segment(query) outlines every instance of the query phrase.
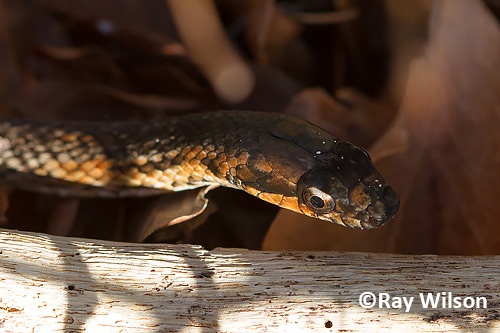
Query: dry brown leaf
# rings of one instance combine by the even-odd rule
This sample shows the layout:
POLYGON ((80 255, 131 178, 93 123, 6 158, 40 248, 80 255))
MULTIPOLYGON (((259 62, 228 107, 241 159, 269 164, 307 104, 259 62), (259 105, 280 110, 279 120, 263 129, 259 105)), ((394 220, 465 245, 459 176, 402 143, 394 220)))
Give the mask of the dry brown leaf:
POLYGON ((72 70, 71 73, 74 77, 76 71, 83 77, 88 76, 90 72, 92 76, 95 76, 96 72, 102 77, 108 76, 114 79, 124 79, 126 75, 123 70, 119 67, 109 54, 101 48, 93 46, 69 47, 57 47, 49 45, 41 45, 39 51, 44 55, 60 61, 59 65, 66 67, 65 75, 68 75, 68 64, 71 63, 72 70))
POLYGON ((336 93, 341 97, 342 102, 335 99, 329 94, 321 88, 307 88, 294 97, 287 108, 286 112, 297 116, 307 120, 327 130, 337 136, 358 145, 365 147, 369 146, 382 132, 383 126, 376 123, 381 121, 376 119, 386 119, 393 115, 395 111, 383 102, 379 102, 369 98, 361 93, 352 89, 344 88, 336 93), (350 104, 347 107, 345 103, 350 104))
POLYGON ((196 100, 184 98, 169 97, 165 96, 149 94, 136 94, 119 90, 105 85, 96 84, 94 85, 89 85, 88 88, 93 91, 102 93, 116 98, 120 100, 153 112, 158 111, 166 112, 168 110, 185 111, 197 109, 202 107, 202 103, 196 100))
POLYGON ((434 2, 428 44, 425 56, 412 64, 405 97, 394 130, 408 132, 408 147, 407 152, 381 160, 376 166, 401 196, 401 208, 395 220, 377 230, 365 232, 347 229, 319 221, 305 220, 297 215, 281 212, 268 234, 263 249, 283 249, 349 250, 379 252, 454 254, 500 254, 500 207, 497 202, 500 197, 500 131, 500 41, 500 29, 498 23, 481 1, 446 0, 434 2))
POLYGON ((400 154, 404 153, 408 151, 409 137, 408 131, 404 128, 392 126, 391 129, 371 146, 369 150, 368 150, 372 160, 375 163, 383 159, 391 156, 400 154))
POLYGON ((9 189, 5 186, 1 185, 3 186, 0 186, 0 226, 5 226, 7 223, 6 213, 9 207, 9 189))
POLYGON ((299 26, 293 22, 282 14, 276 5, 274 0, 252 0, 247 2, 248 10, 248 25, 246 31, 246 38, 250 48, 258 62, 262 64, 269 65, 273 62, 279 61, 278 59, 283 57, 287 43, 292 39, 297 37, 300 30, 299 26))
POLYGON ((46 228, 47 232, 52 235, 69 236, 71 231, 73 227, 77 216, 80 203, 80 199, 76 198, 61 198, 57 203, 51 213, 48 220, 48 224, 46 228))
POLYGON ((31 83, 29 90, 21 91, 11 96, 13 106, 25 117, 29 119, 56 120, 66 119, 75 120, 94 120, 140 118, 146 118, 151 116, 158 112, 157 107, 151 107, 149 110, 144 108, 145 101, 139 106, 135 103, 130 103, 130 99, 117 98, 117 93, 111 94, 108 92, 113 89, 106 87, 104 92, 100 89, 95 89, 95 85, 82 83, 75 81, 58 80, 53 80, 35 81, 31 83))
MULTIPOLYGON (((210 186, 200 189, 166 194, 152 199, 150 204, 146 212, 141 212, 141 216, 137 218, 129 233, 128 241, 142 242, 155 231, 181 223, 199 217, 203 213, 202 219, 196 223, 198 225, 204 222, 208 216, 214 212, 216 208, 213 204, 209 205, 209 201, 205 197, 208 192, 219 186, 210 186)), ((192 223, 185 226, 188 227, 192 226, 192 223)))
POLYGON ((14 95, 12 104, 26 117, 33 119, 77 119, 90 120, 142 118, 148 119, 161 117, 167 111, 189 111, 201 106, 200 101, 150 94, 137 94, 116 89, 107 85, 81 83, 77 81, 55 80, 44 80, 46 81, 33 82, 29 91, 24 91, 19 95, 14 95))

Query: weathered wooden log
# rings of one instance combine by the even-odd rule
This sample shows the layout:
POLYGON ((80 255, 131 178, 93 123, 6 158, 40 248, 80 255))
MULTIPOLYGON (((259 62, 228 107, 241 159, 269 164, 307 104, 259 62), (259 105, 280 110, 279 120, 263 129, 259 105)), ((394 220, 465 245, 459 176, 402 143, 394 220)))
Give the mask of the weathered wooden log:
POLYGON ((62 237, 0 229, 0 332, 105 331, 200 331, 204 332, 285 331, 307 331, 322 332, 386 330, 445 331, 491 329, 500 329, 500 256, 469 257, 428 255, 424 256, 327 252, 268 252, 228 249, 205 250, 199 246, 121 243, 62 237), (376 304, 369 308, 362 308, 360 296, 369 292, 364 300, 368 302, 375 296, 376 304), (435 306, 423 304, 429 297, 440 298, 435 306))

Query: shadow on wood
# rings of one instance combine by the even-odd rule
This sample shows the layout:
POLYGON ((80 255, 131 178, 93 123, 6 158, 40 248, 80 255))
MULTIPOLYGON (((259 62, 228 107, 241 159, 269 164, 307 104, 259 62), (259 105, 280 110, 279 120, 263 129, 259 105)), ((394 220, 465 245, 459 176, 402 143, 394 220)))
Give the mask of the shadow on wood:
POLYGON ((471 257, 426 255, 420 256, 331 252, 267 252, 236 249, 218 249, 211 251, 193 245, 134 244, 61 237, 24 232, 15 232, 3 229, 0 233, 0 314, 0 327, 7 331, 105 330, 114 331, 160 331, 200 330, 204 332, 227 331, 299 330, 306 331, 405 329, 424 331, 455 331, 459 329, 498 329, 500 314, 498 273, 500 266, 500 256, 481 256, 471 257), (444 291, 464 303, 456 309, 442 298, 435 308, 424 308, 419 294, 437 297, 444 291), (373 307, 366 309, 360 306, 360 295, 364 292, 393 297, 387 303, 379 302, 373 307), (399 297, 414 298, 410 307, 397 302, 399 297), (484 298, 487 308, 480 302, 484 298))

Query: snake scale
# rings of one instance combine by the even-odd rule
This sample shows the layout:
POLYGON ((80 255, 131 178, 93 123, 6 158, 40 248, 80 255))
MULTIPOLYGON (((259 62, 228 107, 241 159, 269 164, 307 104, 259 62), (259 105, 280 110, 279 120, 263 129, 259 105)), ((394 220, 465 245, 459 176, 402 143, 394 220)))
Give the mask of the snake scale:
POLYGON ((338 139, 326 131, 301 119, 284 114, 243 111, 220 111, 176 116, 155 122, 126 121, 105 123, 93 122, 32 122, 24 120, 8 120, 0 122, 0 175, 2 182, 28 190, 71 196, 142 196, 169 191, 179 191, 214 184, 240 189, 263 200, 299 213, 355 228, 368 229, 380 226, 395 215, 399 205, 399 198, 375 168, 366 152, 350 143, 338 139))

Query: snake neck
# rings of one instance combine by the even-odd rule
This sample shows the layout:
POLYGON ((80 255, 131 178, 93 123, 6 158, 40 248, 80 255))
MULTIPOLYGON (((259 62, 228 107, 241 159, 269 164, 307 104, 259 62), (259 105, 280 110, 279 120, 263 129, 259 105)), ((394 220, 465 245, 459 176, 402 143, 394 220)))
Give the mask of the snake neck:
MULTIPOLYGON (((242 188, 241 178, 247 178, 252 174, 248 168, 250 136, 255 136, 255 130, 249 131, 245 125, 245 120, 216 114, 174 117, 161 122, 142 124, 128 122, 106 123, 57 123, 29 122, 18 120, 0 122, 0 167, 5 180, 18 183, 31 177, 35 180, 34 186, 45 187, 47 193, 53 188, 66 187, 65 182, 83 185, 79 188, 84 196, 102 193, 122 192, 126 189, 143 188, 164 191, 179 191, 214 184, 230 187, 242 188)), ((27 185, 31 187, 33 183, 29 181, 27 185)))

